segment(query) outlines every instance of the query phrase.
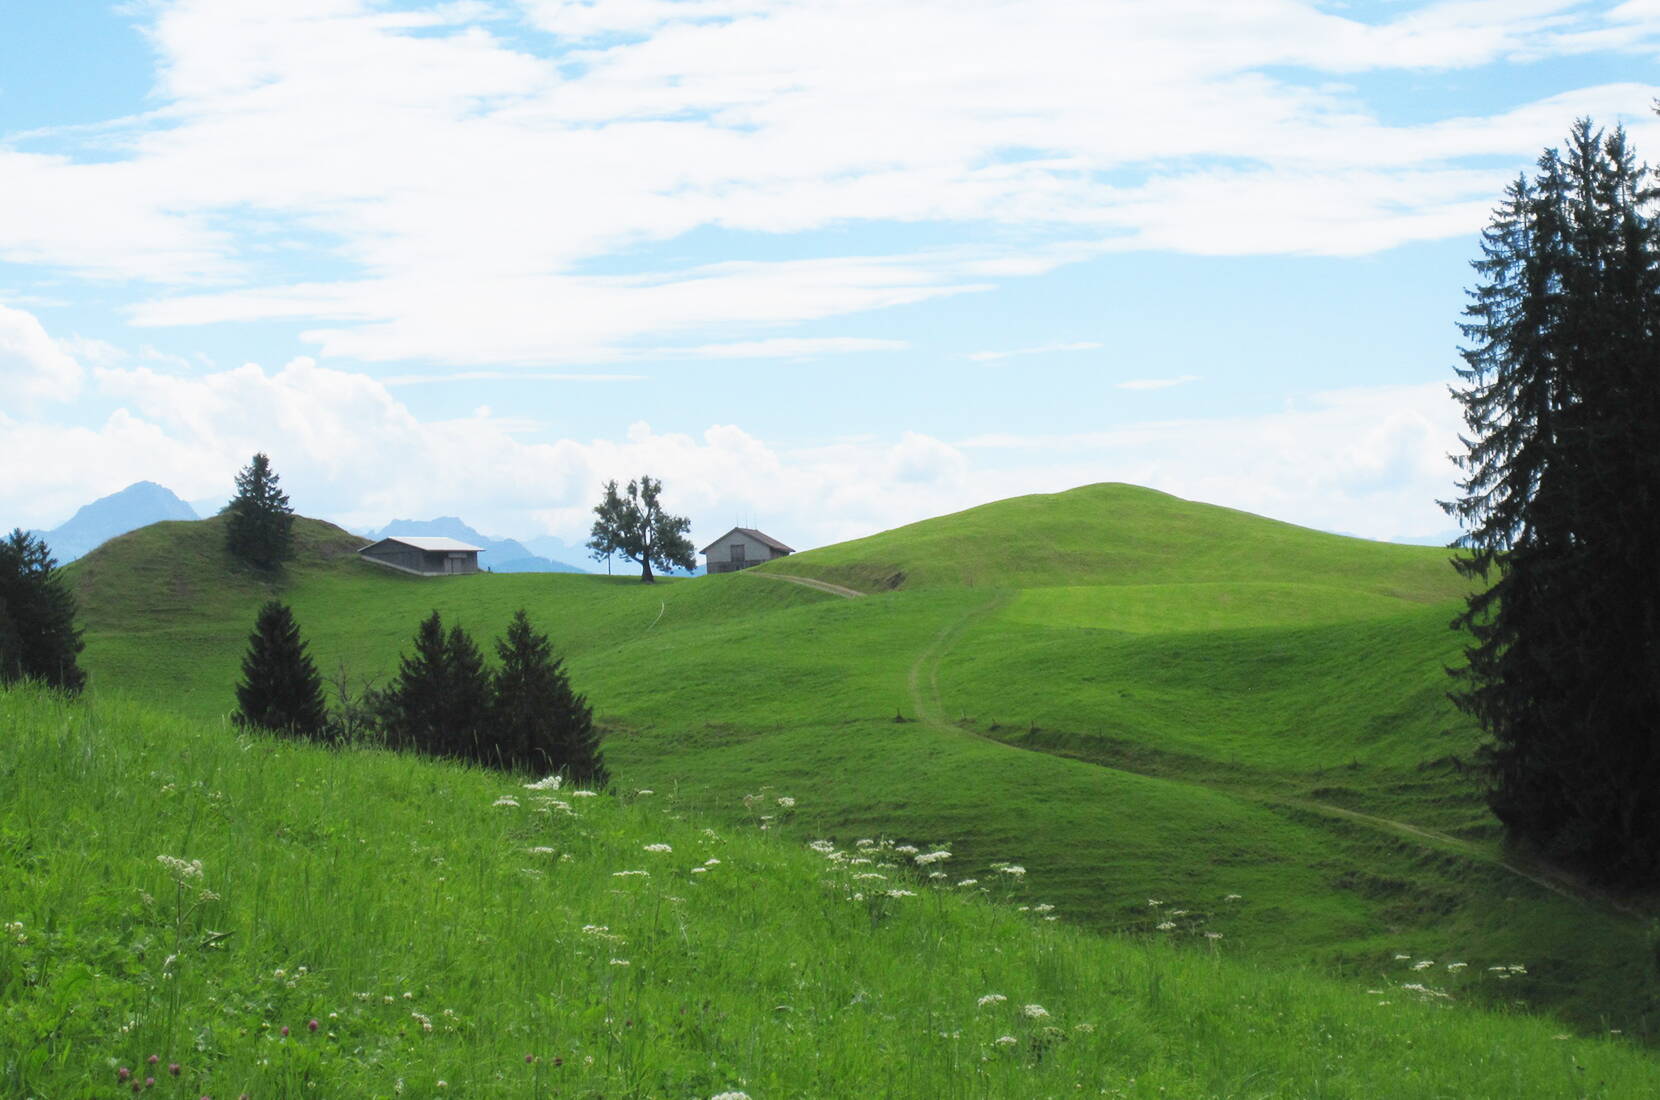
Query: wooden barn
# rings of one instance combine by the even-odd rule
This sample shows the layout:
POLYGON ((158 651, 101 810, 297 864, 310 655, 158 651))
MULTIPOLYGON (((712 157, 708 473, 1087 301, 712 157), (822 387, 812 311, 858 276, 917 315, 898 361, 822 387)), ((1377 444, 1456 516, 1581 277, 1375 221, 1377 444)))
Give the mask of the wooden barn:
POLYGON ((420 576, 432 576, 479 573, 478 555, 482 548, 445 537, 407 536, 388 536, 359 550, 362 559, 385 567, 420 576))
POLYGON ((711 574, 733 572, 793 553, 793 549, 758 530, 748 528, 736 527, 700 551, 706 558, 706 573, 711 574))

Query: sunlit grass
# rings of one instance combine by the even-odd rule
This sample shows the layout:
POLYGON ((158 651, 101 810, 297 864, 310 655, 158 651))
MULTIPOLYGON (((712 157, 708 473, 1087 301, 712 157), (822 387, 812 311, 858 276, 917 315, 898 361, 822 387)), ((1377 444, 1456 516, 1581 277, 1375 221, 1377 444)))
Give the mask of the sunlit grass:
POLYGON ((667 791, 586 795, 513 777, 374 751, 328 751, 107 702, 88 706, 20 690, 0 696, 0 1059, 0 1090, 11 1096, 118 1096, 154 1076, 158 1096, 392 1096, 845 1097, 1242 1096, 1643 1096, 1658 1067, 1617 1040, 1560 1039, 1546 1022, 1475 1011, 1447 984, 1477 975, 1414 957, 1372 984, 1256 970, 1231 959, 1232 931, 1252 896, 1137 899, 1150 924, 1130 938, 1103 940, 1049 919, 1046 883, 1014 859, 980 863, 925 836, 851 837, 804 846, 800 819, 812 809, 798 793, 755 790, 721 823, 688 816, 667 791))

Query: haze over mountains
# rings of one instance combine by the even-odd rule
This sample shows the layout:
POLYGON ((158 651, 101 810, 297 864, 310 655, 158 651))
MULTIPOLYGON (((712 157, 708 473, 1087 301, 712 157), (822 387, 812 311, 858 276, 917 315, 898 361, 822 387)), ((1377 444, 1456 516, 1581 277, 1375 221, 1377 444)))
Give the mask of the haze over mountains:
MULTIPOLYGON (((81 558, 112 538, 157 522, 203 519, 193 506, 157 482, 141 481, 81 507, 67 522, 49 530, 34 529, 28 532, 46 543, 61 566, 81 558)), ((526 543, 512 538, 490 538, 456 517, 449 516, 423 520, 396 519, 380 529, 362 532, 370 540, 396 534, 452 537, 484 548, 479 557, 481 567, 504 573, 531 572, 585 573, 591 571, 569 563, 569 559, 584 559, 588 551, 552 536, 541 536, 526 543)))
POLYGON ((190 505, 166 488, 154 482, 141 481, 81 507, 68 521, 50 530, 34 530, 29 533, 46 542, 59 564, 65 564, 86 554, 109 539, 152 523, 170 520, 195 520, 201 518, 190 505))
MULTIPOLYGON (((448 537, 482 547, 479 557, 479 567, 500 573, 535 572, 584 573, 588 570, 548 556, 539 555, 524 543, 510 538, 498 539, 485 536, 456 516, 443 516, 428 520, 396 519, 380 529, 364 532, 371 540, 398 535, 448 537)), ((587 553, 552 536, 543 536, 533 542, 563 556, 578 556, 587 553)))

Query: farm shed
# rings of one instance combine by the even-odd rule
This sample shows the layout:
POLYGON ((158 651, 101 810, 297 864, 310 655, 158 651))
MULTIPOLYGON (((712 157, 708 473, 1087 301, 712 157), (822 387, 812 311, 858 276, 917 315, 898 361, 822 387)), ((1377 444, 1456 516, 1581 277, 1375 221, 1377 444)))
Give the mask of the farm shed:
POLYGON ((793 553, 793 549, 758 530, 748 528, 736 527, 700 551, 707 558, 706 573, 711 574, 732 572, 793 553))
POLYGON ((445 537, 407 536, 388 536, 357 551, 364 560, 414 575, 431 576, 478 573, 478 555, 482 548, 445 537))

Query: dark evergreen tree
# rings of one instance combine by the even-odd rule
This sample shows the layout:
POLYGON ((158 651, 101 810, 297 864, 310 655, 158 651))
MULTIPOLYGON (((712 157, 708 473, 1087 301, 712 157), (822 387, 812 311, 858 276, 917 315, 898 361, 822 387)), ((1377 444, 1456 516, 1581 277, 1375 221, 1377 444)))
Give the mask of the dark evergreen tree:
POLYGON ((439 612, 435 611, 417 627, 413 655, 402 656, 398 673, 382 700, 381 724, 389 742, 396 747, 430 752, 437 751, 443 740, 443 705, 446 689, 446 653, 445 638, 439 612))
POLYGON ((236 689, 239 708, 234 717, 237 723, 314 739, 324 738, 328 727, 328 717, 323 698, 322 683, 289 608, 279 601, 266 602, 259 613, 242 664, 242 679, 236 689))
POLYGON ((73 595, 64 583, 47 544, 20 529, 0 541, 0 684, 28 678, 73 693, 84 687, 85 675, 76 661, 84 645, 75 624, 76 606, 73 595))
POLYGON ((493 760, 485 730, 490 704, 490 678, 485 668, 482 653, 469 635, 457 624, 451 628, 445 642, 445 694, 442 723, 447 744, 435 750, 439 753, 488 763, 493 760))
POLYGON ((548 636, 533 630, 523 609, 517 612, 504 637, 495 643, 501 663, 494 677, 490 727, 499 766, 545 774, 560 773, 574 783, 602 788, 609 780, 586 699, 572 690, 561 659, 554 659, 548 636))
POLYGON ((625 497, 614 479, 606 484, 604 500, 593 509, 596 516, 588 546, 596 561, 617 553, 641 565, 643 583, 654 583, 653 569, 693 569, 696 563, 692 545, 685 533, 691 528, 689 519, 663 512, 660 502, 661 482, 645 476, 628 484, 625 497))
POLYGON ((267 570, 274 569, 292 556, 292 528, 294 516, 287 495, 278 488, 278 478, 264 453, 256 453, 249 464, 236 477, 237 494, 226 507, 226 546, 231 553, 254 566, 267 570))
POLYGON ((413 655, 401 658, 399 673, 381 700, 381 724, 390 744, 434 755, 479 759, 487 754, 480 746, 489 706, 489 682, 480 652, 469 636, 457 626, 446 636, 439 612, 435 611, 418 627, 413 655))
POLYGON ((1660 240, 1648 170, 1638 166, 1621 130, 1605 137, 1582 120, 1563 151, 1546 151, 1534 178, 1513 184, 1485 234, 1467 323, 1460 399, 1469 431, 1459 500, 1444 505, 1465 527, 1459 569, 1488 584, 1454 623, 1472 634, 1455 700, 1487 730, 1491 805, 1512 838, 1609 881, 1643 882, 1660 870, 1660 449, 1651 440, 1660 410, 1660 240))

